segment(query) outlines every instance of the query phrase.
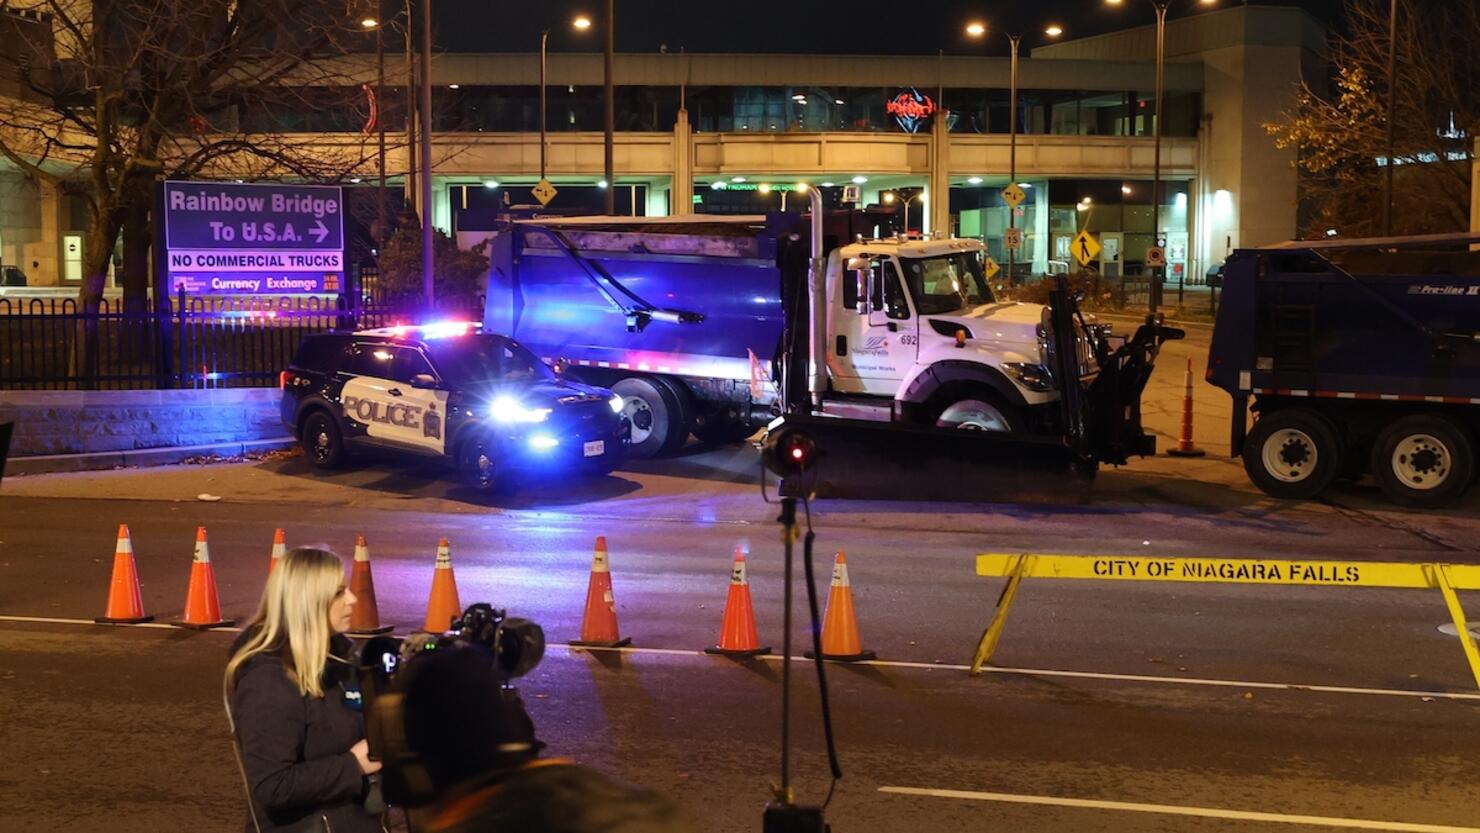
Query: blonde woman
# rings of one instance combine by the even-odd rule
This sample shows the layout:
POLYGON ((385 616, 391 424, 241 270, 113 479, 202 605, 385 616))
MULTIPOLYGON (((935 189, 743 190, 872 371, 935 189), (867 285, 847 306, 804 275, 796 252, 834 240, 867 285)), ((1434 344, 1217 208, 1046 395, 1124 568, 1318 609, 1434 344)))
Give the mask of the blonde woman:
POLYGON ((300 548, 289 551, 270 575, 257 613, 233 647, 225 674, 227 701, 238 743, 249 799, 248 833, 319 831, 326 833, 380 833, 381 818, 363 807, 368 791, 367 777, 379 770, 381 763, 369 760, 354 668, 347 659, 351 643, 346 636, 356 598, 346 587, 344 565, 336 554, 320 549, 300 548))

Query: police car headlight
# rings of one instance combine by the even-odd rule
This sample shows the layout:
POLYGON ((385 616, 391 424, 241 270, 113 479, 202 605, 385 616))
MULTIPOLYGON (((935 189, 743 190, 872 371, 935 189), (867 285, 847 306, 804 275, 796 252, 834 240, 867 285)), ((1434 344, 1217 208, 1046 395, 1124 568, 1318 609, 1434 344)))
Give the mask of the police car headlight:
POLYGON ((507 423, 536 423, 545 421, 552 411, 548 408, 527 408, 511 398, 501 397, 493 402, 490 409, 490 415, 495 421, 507 423))
POLYGON ((614 394, 609 400, 609 404, 612 410, 616 414, 620 414, 624 411, 625 405, 624 399, 619 395, 614 394))

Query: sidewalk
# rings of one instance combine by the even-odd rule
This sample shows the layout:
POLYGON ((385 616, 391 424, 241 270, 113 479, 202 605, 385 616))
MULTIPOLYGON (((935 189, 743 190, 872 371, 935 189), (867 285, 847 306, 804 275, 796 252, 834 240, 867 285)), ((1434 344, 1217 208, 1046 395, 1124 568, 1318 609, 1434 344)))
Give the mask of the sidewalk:
POLYGON ((106 470, 124 467, 167 465, 195 457, 238 457, 249 454, 282 450, 295 446, 296 440, 287 436, 275 439, 202 445, 165 447, 130 450, 11 458, 4 463, 3 473, 12 477, 39 474, 106 470))

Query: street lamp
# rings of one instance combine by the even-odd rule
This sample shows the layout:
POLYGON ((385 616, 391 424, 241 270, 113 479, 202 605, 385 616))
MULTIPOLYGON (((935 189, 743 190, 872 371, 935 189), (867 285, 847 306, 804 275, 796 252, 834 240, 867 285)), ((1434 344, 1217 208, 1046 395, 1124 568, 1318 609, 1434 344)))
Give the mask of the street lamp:
MULTIPOLYGON (((614 37, 614 0, 604 0, 604 124, 604 182, 615 183, 613 154, 615 113, 613 73, 614 37)), ((615 188, 605 188, 605 215, 614 215, 615 188)), ((576 29, 584 31, 592 27, 592 21, 584 15, 576 18, 573 23, 576 29)))
POLYGON ((430 65, 432 16, 431 12, 432 0, 421 0, 421 20, 422 30, 420 38, 421 52, 419 64, 420 78, 420 136, 422 216, 421 215, 423 285, 424 299, 429 311, 434 307, 434 236, 432 220, 432 104, 430 65))
MULTIPOLYGON (((1016 167, 1017 122, 1018 118, 1017 99, 1019 64, 1019 51, 1022 34, 1007 33, 1011 50, 1010 87, 1010 166, 1009 177, 1010 183, 1017 184, 1016 167)), ((985 38, 988 30, 985 24, 978 22, 967 23, 965 30, 969 38, 985 38)), ((1009 284, 1015 284, 1015 261, 1016 249, 1008 246, 1008 267, 1007 274, 1009 284)), ((1056 37, 1062 35, 1063 29, 1057 25, 1051 25, 1045 29, 1045 36, 1056 37)), ((1009 230, 1015 231, 1016 207, 1009 205, 1009 230)))
MULTIPOLYGON (((1167 11, 1173 0, 1148 0, 1155 9, 1157 17, 1156 30, 1156 50, 1154 130, 1154 164, 1152 198, 1153 206, 1153 244, 1164 246, 1160 227, 1161 175, 1161 145, 1163 113, 1165 45, 1165 27, 1167 11)), ((1156 313, 1161 300, 1163 278, 1159 267, 1152 266, 1149 296, 1149 313, 1156 313)), ((1125 0, 1105 0, 1106 5, 1121 6, 1125 0)), ((1199 5, 1213 5, 1217 0, 1198 0, 1199 5)))
POLYGON ((548 29, 543 29, 541 33, 540 41, 539 98, 540 169, 540 183, 544 182, 546 178, 547 136, 547 87, 546 72, 548 29))
POLYGON ((375 31, 376 42, 377 78, 375 89, 375 118, 377 134, 378 157, 377 226, 375 238, 377 252, 384 247, 387 226, 386 207, 386 155, 384 117, 384 96, 385 70, 383 40, 383 23, 376 17, 367 15, 360 22, 362 29, 375 31))
POLYGON ((1392 236, 1393 191, 1395 160, 1395 113, 1396 47, 1398 0, 1391 0, 1389 22, 1389 34, 1387 70, 1387 111, 1386 154, 1387 162, 1384 174, 1384 201, 1382 217, 1383 236, 1392 236))

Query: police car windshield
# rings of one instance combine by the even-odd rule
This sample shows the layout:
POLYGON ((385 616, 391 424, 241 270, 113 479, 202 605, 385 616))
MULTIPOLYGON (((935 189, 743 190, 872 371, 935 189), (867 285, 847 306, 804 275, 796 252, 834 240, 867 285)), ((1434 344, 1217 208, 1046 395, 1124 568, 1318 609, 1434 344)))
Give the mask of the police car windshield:
POLYGON ((983 270, 981 252, 963 252, 954 254, 921 258, 901 258, 911 293, 920 314, 943 314, 978 305, 992 303, 994 299, 983 270))
POLYGON ((472 335, 427 341, 427 345, 442 373, 451 381, 464 384, 485 382, 514 383, 555 380, 553 372, 528 350, 496 335, 472 335))

